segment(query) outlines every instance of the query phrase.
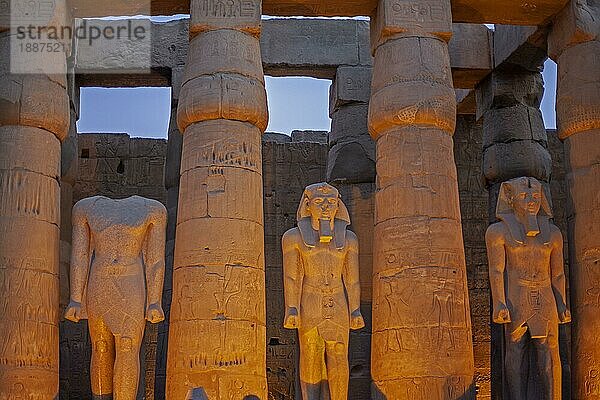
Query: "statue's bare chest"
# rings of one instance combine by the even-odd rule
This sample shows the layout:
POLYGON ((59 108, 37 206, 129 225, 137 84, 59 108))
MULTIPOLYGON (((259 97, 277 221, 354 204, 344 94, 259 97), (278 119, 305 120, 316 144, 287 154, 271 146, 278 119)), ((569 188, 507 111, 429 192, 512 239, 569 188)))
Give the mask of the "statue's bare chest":
POLYGON ((321 243, 314 247, 302 246, 304 251, 301 254, 304 270, 306 275, 315 275, 332 274, 335 276, 340 276, 343 270, 347 252, 346 248, 338 249, 332 244, 326 245, 321 243))
POLYGON ((147 208, 137 202, 132 204, 124 200, 117 202, 107 199, 107 201, 100 199, 89 210, 87 216, 87 220, 92 234, 96 236, 112 235, 117 234, 120 236, 138 236, 142 234, 147 230, 149 215, 147 208))

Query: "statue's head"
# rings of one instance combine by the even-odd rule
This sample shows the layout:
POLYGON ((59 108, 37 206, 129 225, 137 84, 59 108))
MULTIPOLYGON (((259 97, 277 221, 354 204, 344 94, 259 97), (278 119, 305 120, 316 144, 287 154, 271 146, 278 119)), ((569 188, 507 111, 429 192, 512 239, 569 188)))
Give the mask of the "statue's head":
POLYGON ((311 216, 315 220, 326 220, 333 221, 338 213, 340 200, 338 190, 334 187, 326 183, 318 183, 309 186, 305 189, 303 197, 304 208, 311 216))
POLYGON ((496 211, 497 218, 507 223, 511 229, 514 238, 521 243, 524 239, 517 233, 516 226, 520 220, 525 226, 524 233, 528 236, 537 236, 547 224, 552 215, 551 208, 544 187, 537 179, 530 177, 520 177, 502 183, 500 190, 496 211))
POLYGON ((542 214, 551 217, 552 215, 549 204, 547 200, 543 186, 537 179, 530 177, 520 177, 505 182, 501 185, 500 194, 498 202, 497 213, 505 213, 511 209, 513 213, 521 215, 538 215, 542 209, 542 214))
POLYGON ((340 197, 339 192, 336 188, 326 183, 316 183, 305 188, 297 213, 297 221, 306 244, 312 246, 316 241, 316 237, 321 242, 328 242, 332 240, 335 235, 338 248, 345 243, 345 229, 350 223, 349 212, 340 197), (313 230, 317 234, 313 239, 313 230))

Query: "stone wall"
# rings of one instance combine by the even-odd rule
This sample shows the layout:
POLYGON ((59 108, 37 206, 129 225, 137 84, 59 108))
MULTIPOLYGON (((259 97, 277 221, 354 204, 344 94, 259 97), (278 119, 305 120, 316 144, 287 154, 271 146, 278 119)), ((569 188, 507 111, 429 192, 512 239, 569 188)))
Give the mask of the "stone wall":
POLYGON ((74 202, 86 197, 96 195, 102 195, 114 198, 124 198, 135 194, 140 196, 154 199, 166 204, 166 191, 163 185, 163 174, 166 152, 166 140, 160 140, 131 138, 126 134, 80 134, 78 142, 79 146, 79 174, 77 182, 74 188, 74 202))
MULTIPOLYGON (((295 225, 298 202, 306 185, 326 180, 328 150, 325 132, 296 132, 291 139, 288 135, 268 133, 263 136, 263 156, 267 313, 267 374, 269 386, 269 400, 286 400, 299 399, 296 377, 298 357, 297 332, 283 329, 283 284, 280 240, 284 232, 295 225)), ((474 116, 460 115, 454 139, 455 160, 457 165, 473 329, 476 375, 479 399, 490 399, 490 296, 484 235, 488 222, 488 195, 482 179, 482 123, 476 123, 474 116)), ((93 195, 104 195, 117 198, 136 194, 166 202, 166 191, 163 184, 163 168, 167 152, 165 140, 131 139, 126 134, 81 134, 79 138, 79 177, 74 187, 74 201, 93 195)), ((89 363, 90 351, 86 324, 63 323, 61 334, 61 399, 90 399, 89 378, 89 363)), ((548 148, 553 160, 551 187, 556 224, 566 232, 565 210, 566 198, 563 146, 553 131, 548 131, 548 148)), ((151 327, 148 334, 145 358, 145 398, 153 400, 155 357, 155 327, 151 327)), ((562 357, 568 359, 569 327, 561 327, 562 357)), ((356 354, 358 341, 353 341, 351 348, 356 354)), ((564 372, 566 380, 570 374, 567 367, 564 372)))

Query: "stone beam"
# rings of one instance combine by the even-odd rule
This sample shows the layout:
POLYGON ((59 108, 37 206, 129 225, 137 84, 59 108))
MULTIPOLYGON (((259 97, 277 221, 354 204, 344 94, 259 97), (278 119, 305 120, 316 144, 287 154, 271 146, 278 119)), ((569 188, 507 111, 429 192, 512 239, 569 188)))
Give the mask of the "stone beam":
MULTIPOLYGON (((472 23, 489 23, 519 25, 541 25, 546 23, 566 5, 567 0, 531 0, 527 2, 519 2, 512 0, 496 0, 492 3, 488 0, 452 0, 453 21, 457 22, 472 23)), ((373 14, 377 4, 377 0, 264 0, 263 5, 263 14, 277 16, 369 16, 373 14)), ((125 2, 109 1, 100 3, 96 0, 71 0, 74 16, 79 17, 99 17, 119 15, 125 16, 142 14, 161 15, 189 14, 189 0, 138 0, 125 2), (148 11, 149 2, 151 6, 148 11)), ((422 4, 416 1, 399 0, 397 4, 409 6, 422 4)))
MULTIPOLYGON (((289 20, 274 19, 263 21, 263 32, 261 40, 261 50, 265 74, 275 76, 308 76, 332 80, 339 66, 372 65, 369 38, 369 23, 365 21, 346 20, 299 19, 289 20)), ((98 41, 90 48, 83 41, 78 45, 77 60, 78 85, 86 86, 168 86, 171 79, 170 70, 181 69, 185 62, 189 45, 188 19, 165 23, 152 23, 152 73, 132 74, 138 63, 140 72, 146 72, 147 56, 121 46, 118 41, 110 40, 102 42, 98 41), (126 66, 127 72, 117 69, 113 66, 126 66), (96 74, 99 72, 115 72, 111 73, 96 74)), ((456 88, 472 88, 493 69, 491 37, 493 33, 483 25, 463 24, 453 24, 454 35, 450 43, 451 64, 456 88)), ((116 23, 112 21, 94 21, 93 24, 106 25, 116 23)))

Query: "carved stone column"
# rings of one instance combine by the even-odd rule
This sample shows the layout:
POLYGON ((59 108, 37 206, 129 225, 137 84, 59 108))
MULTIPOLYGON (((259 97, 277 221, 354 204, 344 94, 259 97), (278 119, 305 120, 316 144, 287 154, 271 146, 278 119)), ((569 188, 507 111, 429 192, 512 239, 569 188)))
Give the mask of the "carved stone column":
POLYGON ((340 66, 337 70, 330 94, 330 115, 332 119, 332 128, 329 137, 329 149, 327 180, 339 190, 341 196, 349 211, 351 223, 350 229, 357 235, 359 242, 361 297, 361 312, 365 320, 365 328, 350 333, 350 374, 349 399, 364 400, 370 399, 371 386, 370 363, 372 327, 372 301, 373 221, 375 201, 375 143, 368 132, 368 115, 372 70, 372 66, 340 66))
MULTIPOLYGON (((549 182, 552 165, 551 157, 547 149, 548 139, 540 109, 540 105, 544 90, 544 83, 541 73, 532 64, 532 71, 520 66, 513 64, 509 67, 499 68, 477 87, 477 116, 483 118, 483 174, 488 192, 488 224, 496 223, 496 208, 500 187, 504 181, 523 176, 534 177, 544 184, 549 197, 549 182)), ((504 327, 490 322, 491 337, 492 391, 492 398, 500 400, 505 397, 503 377, 504 365, 504 327)), ((524 63, 531 63, 531 57, 524 57, 524 63)), ((538 66, 544 61, 540 59, 538 66)))
POLYGON ((381 0, 372 26, 372 44, 375 57, 369 118, 369 131, 377 143, 377 184, 374 243, 372 372, 377 399, 409 399, 421 397, 431 399, 465 399, 474 397, 473 374, 473 349, 456 167, 453 154, 453 135, 456 122, 456 104, 447 43, 453 31, 450 0, 431 0, 420 2, 416 8, 410 3, 387 0, 381 0))
POLYGON ((181 155, 183 138, 177 126, 176 120, 178 100, 174 97, 171 105, 172 109, 168 135, 167 154, 165 164, 164 184, 167 191, 167 205, 168 216, 166 246, 166 262, 165 279, 163 293, 163 308, 166 317, 165 321, 158 326, 158 333, 155 386, 155 397, 164 399, 165 391, 167 364, 169 324, 169 318, 172 299, 173 275, 173 268, 178 206, 181 159, 181 155))
POLYGON ((259 41, 261 10, 261 0, 237 0, 208 6, 206 1, 193 0, 190 29, 192 37, 178 107, 178 126, 183 135, 183 143, 173 278, 173 300, 171 305, 167 375, 167 400, 183 399, 190 388, 203 386, 209 398, 242 398, 253 395, 261 399, 267 399, 266 368, 265 294, 262 167, 261 160, 261 135, 266 128, 268 117, 264 79, 259 41))
POLYGON ((10 72, 10 35, 7 31, 0 35, 0 398, 32 398, 50 400, 58 397, 59 374, 59 276, 60 208, 61 142, 68 134, 70 117, 67 91, 65 52, 44 54, 42 59, 28 63, 37 73, 18 75, 10 72), (53 75, 45 75, 46 67, 65 72, 53 75))
POLYGON ((569 249, 571 304, 573 317, 572 332, 572 400, 591 400, 600 397, 600 346, 596 335, 590 333, 600 330, 600 98, 600 8, 599 2, 583 0, 571 2, 556 19, 549 40, 549 54, 558 64, 557 120, 559 137, 564 141, 567 165, 567 177, 569 192, 569 200, 567 210, 569 249))

